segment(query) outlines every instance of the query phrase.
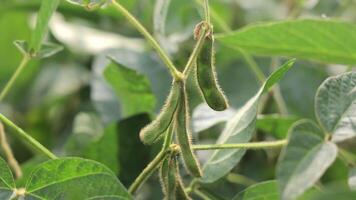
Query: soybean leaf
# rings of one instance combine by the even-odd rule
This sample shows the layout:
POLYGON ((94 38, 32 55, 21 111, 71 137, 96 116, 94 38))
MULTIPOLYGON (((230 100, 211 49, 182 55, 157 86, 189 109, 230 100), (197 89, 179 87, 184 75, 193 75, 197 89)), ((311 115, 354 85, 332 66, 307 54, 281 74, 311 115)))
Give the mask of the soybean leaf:
POLYGON ((41 49, 41 45, 48 31, 48 24, 51 17, 56 10, 59 4, 60 0, 48 0, 44 1, 41 1, 41 5, 37 18, 36 26, 34 31, 31 37, 30 48, 32 52, 32 53, 36 55, 39 50, 41 49))
POLYGON ((353 169, 350 169, 349 173, 348 184, 351 190, 356 190, 356 168, 351 168, 353 169))
POLYGON ((85 7, 86 9, 90 10, 94 9, 99 8, 108 2, 108 0, 66 0, 69 2, 73 4, 74 4, 85 7))
MULTIPOLYGON (((270 76, 268 78, 260 89, 255 96, 250 99, 244 106, 240 108, 233 118, 228 121, 225 128, 222 133, 217 142, 218 144, 241 143, 247 142, 251 139, 252 135, 255 130, 255 127, 259 101, 262 94, 270 89, 274 84, 280 80, 283 76, 292 66, 294 62, 292 59, 283 65, 270 76)), ((225 175, 238 163, 246 151, 242 149, 227 149, 225 150, 215 150, 210 158, 204 166, 203 171, 203 177, 200 179, 204 182, 213 182, 225 175)))
POLYGON ((124 187, 116 177, 115 174, 103 165, 94 161, 78 158, 62 158, 60 159, 51 160, 40 165, 33 172, 26 185, 26 200, 39 199, 53 200, 56 199, 103 199, 110 197, 110 199, 133 199, 124 187))
POLYGON ((9 168, 6 162, 0 157, 0 199, 6 200, 10 200, 14 191, 15 187, 14 179, 10 169, 9 168))
POLYGON ((356 39, 348 36, 356 34, 356 26, 353 24, 344 22, 328 20, 303 19, 305 20, 297 20, 269 23, 265 23, 257 25, 252 25, 237 31, 216 37, 218 41, 233 48, 240 48, 250 53, 260 55, 275 55, 290 56, 299 58, 316 60, 329 63, 352 64, 356 64, 356 54, 354 50, 356 47, 356 39), (350 38, 346 41, 344 38, 350 38))
POLYGON ((335 141, 341 141, 356 136, 356 72, 349 72, 333 77, 331 77, 324 81, 322 85, 318 89, 315 99, 315 108, 316 116, 320 124, 328 133, 333 135, 332 140, 335 141))
POLYGON ((151 113, 155 107, 156 101, 155 97, 152 92, 148 78, 134 70, 126 67, 115 61, 111 58, 111 62, 104 71, 104 75, 109 84, 110 84, 118 96, 119 96, 123 111, 123 115, 126 117, 145 112, 151 113))
POLYGON ((305 192, 308 189, 321 177, 326 170, 334 161, 337 155, 337 146, 333 143, 325 140, 326 136, 315 123, 307 120, 302 120, 294 124, 289 133, 288 145, 283 150, 277 168, 277 176, 282 199, 287 200, 294 199, 305 192))
POLYGON ((110 124, 105 127, 101 124, 99 117, 95 114, 91 113, 79 113, 76 117, 74 122, 73 129, 73 134, 69 139, 66 145, 66 151, 67 155, 76 156, 80 156, 89 159, 97 161, 105 165, 110 168, 113 172, 118 173, 119 166, 118 155, 118 145, 116 125, 114 124, 110 124))
MULTIPOLYGON (((232 200, 280 200, 280 196, 278 188, 278 182, 275 180, 269 180, 271 181, 267 181, 256 184, 249 187, 235 196, 232 200)), ((312 189, 308 191, 300 197, 299 196, 298 200, 304 200, 308 199, 317 193, 316 189, 312 188, 312 189)))
POLYGON ((262 115, 258 116, 257 121, 257 125, 256 123, 257 128, 269 134, 270 134, 279 139, 283 139, 287 137, 287 134, 289 129, 293 123, 297 121, 297 117, 287 116, 283 116, 276 114, 272 114, 268 115, 262 115))

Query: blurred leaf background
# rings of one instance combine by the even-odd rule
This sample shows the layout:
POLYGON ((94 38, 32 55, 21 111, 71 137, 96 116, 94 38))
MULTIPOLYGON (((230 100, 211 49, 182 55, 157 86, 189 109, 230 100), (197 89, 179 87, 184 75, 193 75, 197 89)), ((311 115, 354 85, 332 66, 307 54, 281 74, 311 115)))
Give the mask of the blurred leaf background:
MULTIPOLYGON (((45 40, 63 45, 65 50, 49 58, 31 61, 19 78, 6 100, 0 103, 0 112, 9 117, 36 139, 59 155, 80 156, 96 160, 105 164, 115 172, 124 185, 128 186, 158 151, 159 145, 151 147, 145 146, 139 141, 138 133, 141 128, 150 122, 163 104, 171 83, 171 77, 161 61, 137 31, 116 11, 109 7, 90 12, 62 0, 59 8, 50 23, 50 32, 45 40), (109 83, 118 86, 112 88, 109 83)), ((356 23, 356 1, 350 0, 209 0, 216 34, 241 28, 247 25, 267 21, 275 21, 294 18, 333 18, 356 23)), ((281 122, 283 126, 270 126, 274 121, 272 116, 261 116, 258 122, 259 132, 253 140, 267 140, 273 138, 283 138, 289 125, 298 118, 314 118, 314 97, 316 89, 326 77, 346 71, 349 66, 326 64, 298 59, 296 65, 279 84, 280 89, 287 106, 290 117, 281 122)), ((202 18, 202 7, 199 0, 171 0, 163 28, 154 20, 155 0, 121 0, 120 2, 141 21, 148 30, 152 32, 177 65, 182 69, 194 45, 192 31, 194 27, 202 18)), ((0 89, 3 87, 20 62, 21 54, 13 44, 13 40, 28 40, 35 21, 35 13, 39 10, 40 0, 0 0, 0 89)), ((255 94, 260 84, 241 53, 220 44, 216 49, 217 53, 216 63, 220 83, 230 101, 231 110, 235 110, 255 94)), ((245 180, 231 174, 216 183, 204 186, 206 190, 223 199, 230 199, 241 190, 253 183, 274 178, 274 168, 279 150, 249 151, 242 161, 233 171, 249 178, 245 180)), ((35 164, 43 160, 35 155, 17 140, 8 134, 16 157, 22 164, 26 177, 35 164)), ((337 161, 321 179, 324 184, 336 184, 346 187, 347 167, 343 162, 337 161)), ((222 129, 224 120, 219 120, 214 126, 194 132, 194 143, 211 143, 215 141, 222 129)), ((154 176, 142 189, 138 198, 143 199, 161 199, 158 177, 154 176)), ((286 59, 282 57, 253 57, 266 75, 286 59)), ((203 101, 194 89, 190 87, 193 117, 204 111, 195 108, 203 101)), ((275 113, 279 111, 274 102, 269 100, 264 113, 275 113)), ((202 163, 207 159, 209 152, 198 152, 202 163)), ((345 146, 352 146, 352 141, 345 146)), ((188 175, 182 175, 189 180, 188 175)))

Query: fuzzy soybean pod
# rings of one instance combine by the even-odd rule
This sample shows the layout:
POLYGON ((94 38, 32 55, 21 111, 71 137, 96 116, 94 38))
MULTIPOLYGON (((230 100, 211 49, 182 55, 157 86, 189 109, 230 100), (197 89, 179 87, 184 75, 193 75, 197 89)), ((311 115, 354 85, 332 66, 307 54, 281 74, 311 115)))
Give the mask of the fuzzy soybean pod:
POLYGON ((185 167, 190 174, 195 177, 200 177, 202 176, 202 172, 200 168, 199 163, 196 158, 192 150, 191 145, 191 137, 189 125, 189 115, 188 100, 186 95, 185 88, 182 83, 181 92, 181 100, 179 103, 176 114, 175 119, 176 136, 178 143, 180 147, 181 156, 182 156, 185 166, 185 167))
POLYGON ((223 92, 218 83, 215 68, 215 62, 214 39, 212 33, 211 35, 206 37, 204 44, 200 53, 197 57, 196 68, 196 74, 198 85, 206 103, 213 109, 217 111, 221 111, 228 108, 228 102, 223 92))
POLYGON ((166 101, 166 102, 161 111, 155 120, 145 127, 140 131, 140 137, 141 141, 145 144, 151 144, 155 142, 162 136, 166 133, 168 128, 173 120, 174 114, 177 108, 181 93, 180 92, 180 85, 179 81, 173 81, 173 82, 170 93, 166 101))
POLYGON ((174 158, 170 154, 162 163, 160 169, 160 177, 162 189, 165 196, 165 200, 175 200, 177 184, 178 184, 176 177, 176 173, 177 163, 176 163, 174 158))

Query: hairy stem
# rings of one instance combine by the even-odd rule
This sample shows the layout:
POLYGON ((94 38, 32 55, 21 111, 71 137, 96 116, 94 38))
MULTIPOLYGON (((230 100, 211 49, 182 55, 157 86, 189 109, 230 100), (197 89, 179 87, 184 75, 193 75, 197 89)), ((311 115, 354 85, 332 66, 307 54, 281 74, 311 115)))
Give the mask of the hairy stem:
POLYGON ((284 146, 289 142, 286 140, 276 140, 278 141, 264 142, 256 142, 246 143, 226 144, 221 144, 201 145, 194 145, 191 147, 195 150, 207 150, 226 149, 259 149, 272 148, 276 148, 284 146))
POLYGON ((149 44, 155 49, 162 60, 166 65, 175 79, 180 80, 183 78, 181 72, 178 71, 169 57, 154 38, 139 21, 125 8, 116 0, 113 0, 112 3, 115 8, 123 15, 124 15, 131 25, 133 25, 146 39, 149 44))
POLYGON ((16 70, 15 72, 7 83, 2 91, 1 90, 0 97, 0 102, 4 99, 14 84, 16 80, 26 66, 30 60, 31 59, 30 56, 26 55, 24 55, 20 64, 16 70))
POLYGON ((55 159, 58 158, 45 147, 20 128, 14 124, 14 123, 4 116, 5 115, 0 114, 0 121, 1 121, 6 125, 14 130, 13 132, 23 141, 25 142, 33 148, 47 157, 51 159, 55 159))
POLYGON ((194 193, 202 199, 205 200, 212 200, 212 198, 211 198, 206 194, 202 191, 198 189, 194 189, 194 193))
POLYGON ((157 155, 146 167, 141 173, 135 180, 129 188, 129 193, 134 194, 138 189, 152 174, 158 167, 159 165, 164 159, 169 151, 165 150, 161 150, 157 155))
POLYGON ((6 136, 6 135, 2 122, 0 122, 0 144, 3 150, 9 164, 13 170, 15 174, 16 178, 21 178, 23 174, 19 164, 14 155, 7 141, 6 136))
POLYGON ((187 62, 183 73, 185 78, 189 73, 191 69, 194 65, 197 57, 200 52, 205 41, 206 34, 208 30, 206 29, 208 29, 205 24, 202 24, 199 33, 199 37, 197 42, 187 62))
POLYGON ((204 0, 204 7, 205 19, 208 24, 211 24, 210 14, 209 5, 209 0, 204 0))

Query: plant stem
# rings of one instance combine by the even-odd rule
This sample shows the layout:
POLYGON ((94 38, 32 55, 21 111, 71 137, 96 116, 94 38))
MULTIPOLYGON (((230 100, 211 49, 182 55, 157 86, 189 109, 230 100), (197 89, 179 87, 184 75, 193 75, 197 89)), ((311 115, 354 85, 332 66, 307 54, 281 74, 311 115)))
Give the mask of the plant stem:
POLYGON ((194 189, 194 193, 202 199, 205 200, 212 200, 212 198, 211 198, 203 192, 202 191, 198 189, 194 189))
POLYGON ((1 121, 8 126, 12 128, 19 138, 21 138, 21 139, 32 147, 39 152, 51 159, 57 159, 57 156, 56 156, 52 153, 45 147, 20 128, 14 124, 14 123, 4 116, 5 115, 0 114, 0 121, 1 121))
POLYGON ((243 49, 237 48, 240 53, 242 54, 243 58, 253 73, 254 73, 260 84, 261 85, 263 85, 265 80, 266 80, 266 77, 256 62, 250 54, 246 53, 243 49))
POLYGON ((2 91, 1 90, 0 97, 0 103, 3 100, 8 93, 9 91, 12 87, 18 77, 26 66, 30 60, 31 59, 30 56, 26 55, 24 55, 20 64, 16 70, 15 72, 7 83, 2 91))
POLYGON ((161 150, 157 155, 146 167, 141 173, 135 180, 129 188, 129 193, 134 194, 137 190, 152 174, 158 167, 158 166, 164 159, 169 151, 170 150, 161 150))
POLYGON ((21 178, 23 174, 19 164, 14 155, 7 141, 6 136, 6 135, 2 122, 0 122, 0 145, 2 148, 9 164, 13 170, 15 174, 16 178, 21 178))
POLYGON ((162 60, 166 65, 175 79, 180 80, 183 78, 182 74, 176 68, 171 60, 158 43, 153 37, 139 21, 125 8, 116 0, 113 0, 112 3, 117 10, 126 17, 130 24, 134 26, 146 39, 149 44, 155 49, 162 60))
POLYGON ((210 14, 209 7, 209 0, 204 0, 204 6, 205 20, 208 24, 211 24, 210 14))
POLYGON ((193 51, 190 56, 188 61, 187 62, 183 72, 184 77, 188 76, 189 73, 191 69, 194 65, 197 57, 200 52, 205 41, 205 39, 207 31, 209 31, 205 24, 202 24, 201 26, 201 30, 199 31, 199 35, 200 34, 197 42, 193 50, 193 51))
POLYGON ((226 178, 229 182, 237 184, 240 184, 245 186, 249 186, 257 183, 256 181, 252 179, 242 175, 234 173, 229 173, 226 178))
POLYGON ((226 149, 258 149, 273 148, 277 148, 285 145, 289 142, 286 140, 276 140, 278 141, 264 142, 257 142, 245 143, 225 144, 221 144, 201 145, 194 145, 191 147, 195 150, 207 150, 226 149))

